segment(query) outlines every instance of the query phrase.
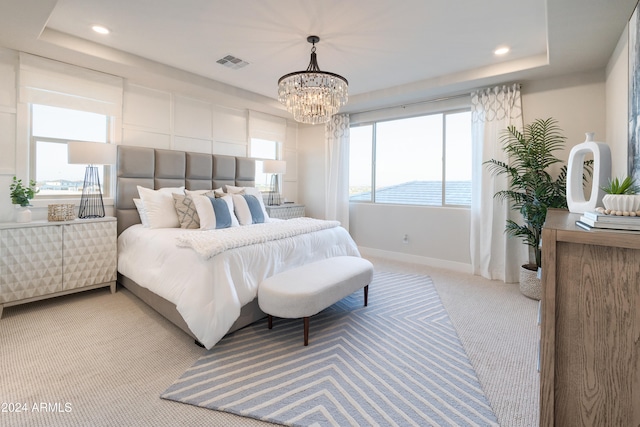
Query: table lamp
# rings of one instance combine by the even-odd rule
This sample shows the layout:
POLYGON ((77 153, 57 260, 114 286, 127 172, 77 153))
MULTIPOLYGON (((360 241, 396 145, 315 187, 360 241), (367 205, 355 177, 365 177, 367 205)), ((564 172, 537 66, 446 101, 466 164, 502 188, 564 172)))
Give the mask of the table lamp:
POLYGON ((86 168, 80 205, 78 216, 79 219, 94 218, 101 218, 105 216, 105 213, 97 165, 102 165, 115 164, 116 158, 117 146, 113 144, 91 142, 69 141, 67 145, 68 149, 68 164, 87 164, 86 168))
POLYGON ((272 174, 271 179, 271 186, 269 195, 268 200, 268 205, 272 206, 276 205, 280 205, 279 180, 279 175, 286 173, 286 161, 282 160, 263 160, 263 173, 268 173, 272 174))

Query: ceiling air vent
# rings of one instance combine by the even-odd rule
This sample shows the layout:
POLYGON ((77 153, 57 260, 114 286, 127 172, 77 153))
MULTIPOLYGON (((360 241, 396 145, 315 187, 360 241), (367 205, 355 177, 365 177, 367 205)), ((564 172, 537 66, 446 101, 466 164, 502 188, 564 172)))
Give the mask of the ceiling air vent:
POLYGON ((239 69, 244 67, 249 64, 249 63, 231 55, 228 55, 216 61, 218 63, 232 69, 239 69))

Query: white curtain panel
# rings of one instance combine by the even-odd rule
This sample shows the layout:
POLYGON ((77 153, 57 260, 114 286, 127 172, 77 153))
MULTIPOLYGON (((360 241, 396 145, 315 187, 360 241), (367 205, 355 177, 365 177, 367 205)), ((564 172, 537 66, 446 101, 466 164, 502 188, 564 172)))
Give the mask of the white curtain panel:
POLYGON ((528 263, 528 248, 520 239, 508 237, 505 231, 506 222, 508 218, 521 223, 520 214, 509 209, 509 202, 494 198, 494 193, 508 188, 507 178, 503 175, 496 177, 492 176, 484 162, 491 159, 508 162, 508 156, 503 152, 500 140, 501 134, 509 126, 515 126, 519 129, 523 128, 522 108, 520 89, 518 83, 508 86, 499 86, 476 91, 471 94, 472 112, 472 136, 473 148, 471 222, 470 246, 472 267, 474 274, 490 279, 502 280, 508 283, 519 282, 520 265, 528 263))
POLYGON ((348 185, 349 175, 349 152, 350 122, 348 113, 347 114, 334 115, 326 125, 325 132, 326 146, 326 157, 328 161, 327 179, 326 186, 326 196, 325 219, 339 221, 345 229, 349 230, 349 189, 348 185))

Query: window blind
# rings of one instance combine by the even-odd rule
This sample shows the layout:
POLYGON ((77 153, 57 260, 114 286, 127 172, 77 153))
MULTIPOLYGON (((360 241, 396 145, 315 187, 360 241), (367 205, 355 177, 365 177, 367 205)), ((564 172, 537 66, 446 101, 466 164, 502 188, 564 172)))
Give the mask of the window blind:
POLYGON ((263 113, 253 111, 249 111, 249 138, 261 139, 283 143, 285 142, 287 124, 286 119, 279 117, 263 113))
POLYGON ((19 82, 19 99, 21 103, 39 104, 84 111, 96 113, 114 117, 120 117, 122 113, 123 79, 120 77, 20 52, 19 82))

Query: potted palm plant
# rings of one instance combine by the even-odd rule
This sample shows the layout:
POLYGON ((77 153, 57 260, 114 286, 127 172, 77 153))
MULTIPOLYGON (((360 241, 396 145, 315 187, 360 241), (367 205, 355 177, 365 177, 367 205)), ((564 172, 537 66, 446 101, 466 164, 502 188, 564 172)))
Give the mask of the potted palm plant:
MULTIPOLYGON (((515 126, 510 126, 501 134, 500 141, 509 159, 507 163, 493 159, 485 162, 493 175, 507 175, 509 189, 496 192, 494 197, 508 201, 512 209, 519 211, 522 216, 522 224, 507 219, 506 231, 509 236, 521 238, 529 247, 529 261, 521 267, 520 290, 525 296, 536 299, 541 298, 541 284, 536 272, 541 266, 541 253, 540 242, 543 225, 549 208, 567 208, 566 191, 567 165, 562 165, 555 175, 552 171, 552 166, 563 162, 553 153, 564 148, 566 139, 554 119, 538 119, 525 126, 521 133, 515 126)), ((591 175, 592 161, 585 161, 585 170, 591 175)))

